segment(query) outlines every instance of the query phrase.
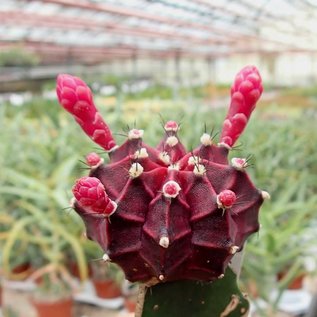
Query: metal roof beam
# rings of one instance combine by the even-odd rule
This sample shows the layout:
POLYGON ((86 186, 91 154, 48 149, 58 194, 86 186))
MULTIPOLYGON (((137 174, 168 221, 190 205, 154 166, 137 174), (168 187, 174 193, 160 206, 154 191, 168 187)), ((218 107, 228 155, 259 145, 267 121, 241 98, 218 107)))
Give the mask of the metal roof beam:
MULTIPOLYGON (((129 58, 137 56, 175 57, 174 56, 188 57, 192 56, 201 58, 216 57, 229 56, 235 54, 248 54, 257 53, 262 54, 281 53, 284 51, 277 50, 271 51, 254 48, 255 49, 239 49, 223 53, 212 53, 192 52, 177 50, 171 50, 163 51, 139 49, 136 47, 122 46, 103 48, 85 46, 67 46, 54 43, 46 43, 34 41, 24 41, 20 42, 8 41, 4 41, 0 39, 0 49, 7 49, 15 47, 23 47, 38 53, 53 54, 64 54, 81 56, 82 55, 106 56, 117 57, 125 57, 129 58)), ((291 53, 312 52, 317 52, 317 50, 294 49, 286 51, 291 53)))
MULTIPOLYGON (((238 32, 234 29, 226 30, 225 29, 197 22, 188 21, 176 18, 166 17, 159 14, 155 15, 137 9, 103 3, 94 3, 86 1, 62 0, 41 0, 42 2, 58 4, 64 6, 74 8, 78 8, 100 12, 105 12, 121 16, 130 17, 134 17, 145 20, 153 21, 158 23, 172 25, 178 27, 185 27, 211 32, 211 34, 215 34, 223 36, 226 38, 244 40, 250 40, 265 41, 265 39, 261 39, 255 34, 242 34, 238 32)), ((267 39, 267 42, 281 45, 280 41, 275 41, 271 39, 267 39)), ((289 47, 294 47, 295 44, 290 44, 289 47)))
POLYGON ((14 41, 4 41, 0 39, 0 49, 6 49, 14 47, 21 47, 26 48, 34 52, 43 54, 45 53, 54 54, 65 53, 70 55, 75 54, 82 55, 98 55, 123 57, 132 58, 130 57, 141 56, 166 57, 181 56, 188 57, 192 56, 199 57, 216 56, 220 56, 219 54, 195 52, 178 50, 165 50, 157 51, 159 50, 140 49, 136 47, 128 46, 104 47, 93 47, 85 45, 81 46, 70 46, 62 45, 55 43, 46 42, 28 41, 22 41, 18 42, 14 41))
POLYGON ((117 24, 108 22, 107 23, 99 22, 81 18, 69 20, 67 20, 61 16, 52 16, 29 13, 21 11, 0 11, 0 20, 3 25, 17 25, 15 24, 42 27, 46 27, 70 29, 83 30, 87 29, 94 30, 101 30, 110 32, 114 34, 127 35, 138 37, 143 37, 153 39, 160 38, 170 40, 172 41, 177 40, 185 42, 186 46, 190 43, 203 45, 216 44, 227 44, 231 46, 238 41, 223 38, 215 39, 211 37, 205 39, 195 36, 182 34, 166 31, 160 31, 153 29, 141 27, 136 27, 138 28, 121 26, 117 24))
POLYGON ((212 31, 219 32, 222 34, 223 30, 202 24, 201 23, 193 22, 175 18, 165 17, 161 15, 155 15, 136 9, 113 5, 108 3, 94 3, 86 1, 79 1, 81 2, 70 0, 41 0, 42 2, 58 4, 63 6, 80 8, 93 11, 100 12, 105 12, 117 15, 128 17, 135 17, 141 19, 177 26, 186 26, 199 29, 212 31))

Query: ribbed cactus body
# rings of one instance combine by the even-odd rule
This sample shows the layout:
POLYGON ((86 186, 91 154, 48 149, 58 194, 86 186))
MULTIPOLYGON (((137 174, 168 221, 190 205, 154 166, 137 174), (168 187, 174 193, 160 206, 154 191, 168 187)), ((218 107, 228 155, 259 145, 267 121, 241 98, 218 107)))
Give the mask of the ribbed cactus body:
POLYGON ((110 162, 106 164, 94 154, 87 156, 87 162, 91 169, 89 177, 78 181, 73 189, 76 200, 74 204, 75 209, 85 222, 88 237, 98 242, 110 260, 120 265, 130 281, 146 281, 162 282, 183 279, 211 281, 222 277, 228 264, 236 252, 240 251, 248 236, 259 230, 258 213, 263 200, 263 193, 254 187, 245 170, 248 162, 244 159, 235 158, 228 164, 228 152, 245 126, 241 122, 246 123, 262 91, 260 76, 254 67, 247 67, 239 73, 233 86, 233 98, 237 99, 236 90, 243 98, 243 102, 232 101, 219 144, 214 144, 211 135, 203 134, 200 139, 200 145, 193 151, 188 152, 182 144, 178 135, 179 125, 173 121, 167 122, 164 127, 165 133, 163 138, 155 149, 143 142, 142 137, 146 131, 134 129, 129 132, 127 140, 120 146, 116 146, 109 129, 100 117, 93 104, 90 91, 79 79, 66 75, 59 77, 58 94, 61 104, 72 113, 88 135, 109 152, 110 162), (84 102, 88 108, 87 123, 82 113, 78 114, 76 104, 84 102), (102 130, 103 142, 95 138, 96 130, 102 130), (95 197, 96 203, 91 202, 91 197, 95 197))

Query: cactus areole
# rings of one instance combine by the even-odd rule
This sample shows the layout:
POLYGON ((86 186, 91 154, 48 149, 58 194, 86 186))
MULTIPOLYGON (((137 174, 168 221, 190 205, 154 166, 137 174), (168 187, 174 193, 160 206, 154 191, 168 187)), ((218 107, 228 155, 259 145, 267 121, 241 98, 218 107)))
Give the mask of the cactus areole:
POLYGON ((110 163, 105 165, 102 158, 95 153, 87 154, 87 165, 91 168, 89 176, 79 179, 73 187, 75 199, 73 206, 85 223, 88 237, 98 242, 105 252, 105 259, 116 263, 123 269, 128 280, 146 282, 161 282, 184 279, 210 281, 223 277, 226 268, 235 253, 240 251, 246 239, 259 229, 258 216, 259 208, 267 195, 254 187, 245 170, 247 166, 245 159, 234 158, 229 165, 228 154, 245 127, 263 89, 260 74, 254 66, 247 66, 236 75, 231 91, 231 101, 228 113, 223 125, 219 143, 214 144, 212 135, 205 133, 200 137, 200 145, 194 150, 187 153, 178 136, 179 125, 173 121, 168 121, 164 127, 164 137, 155 149, 143 142, 142 137, 145 131, 136 129, 130 130, 123 145, 117 146, 110 130, 95 107, 91 91, 81 79, 68 75, 59 75, 57 81, 57 93, 59 102, 75 119, 89 137, 109 153, 110 163))

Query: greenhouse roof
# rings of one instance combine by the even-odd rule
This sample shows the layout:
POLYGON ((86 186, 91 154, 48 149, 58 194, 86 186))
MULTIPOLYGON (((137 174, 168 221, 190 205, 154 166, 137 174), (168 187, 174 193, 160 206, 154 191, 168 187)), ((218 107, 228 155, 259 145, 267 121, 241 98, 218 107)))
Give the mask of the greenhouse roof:
POLYGON ((95 62, 110 58, 132 58, 136 56, 149 56, 161 58, 176 56, 211 58, 236 54, 251 53, 276 54, 283 52, 315 52, 317 48, 317 0, 257 0, 241 0, 237 1, 227 0, 111 0, 104 1, 93 0, 6 0, 0 2, 0 49, 2 50, 16 45, 25 47, 29 50, 38 54, 48 61, 63 61, 74 57, 84 62, 95 62))

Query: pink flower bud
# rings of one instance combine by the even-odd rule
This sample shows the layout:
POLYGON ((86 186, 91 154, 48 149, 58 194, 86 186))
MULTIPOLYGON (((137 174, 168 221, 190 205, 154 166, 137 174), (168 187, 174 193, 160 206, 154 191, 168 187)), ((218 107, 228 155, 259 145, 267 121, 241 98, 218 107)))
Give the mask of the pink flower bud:
POLYGON ((106 216, 110 216, 116 209, 116 203, 109 199, 106 193, 103 185, 98 178, 92 177, 83 177, 78 179, 72 189, 74 195, 78 203, 84 208, 88 209, 93 212, 106 215, 106 216))
POLYGON ((103 160, 99 155, 94 152, 90 153, 86 156, 86 162, 89 166, 93 167, 94 166, 98 166, 103 160))
POLYGON ((176 123, 178 122, 172 121, 167 121, 164 126, 165 131, 174 131, 174 132, 178 131, 179 127, 180 126, 176 123))

